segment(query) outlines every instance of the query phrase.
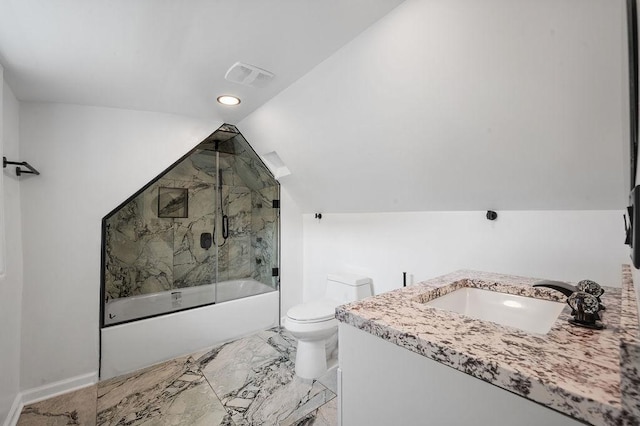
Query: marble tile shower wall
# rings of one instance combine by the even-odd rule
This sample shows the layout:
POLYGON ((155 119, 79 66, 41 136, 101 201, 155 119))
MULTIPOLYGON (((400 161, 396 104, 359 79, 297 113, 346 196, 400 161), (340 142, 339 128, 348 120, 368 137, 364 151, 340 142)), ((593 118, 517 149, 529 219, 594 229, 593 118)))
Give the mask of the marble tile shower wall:
POLYGON ((276 234, 276 216, 270 201, 277 196, 277 186, 268 186, 264 179, 248 182, 253 188, 249 188, 241 175, 249 162, 224 154, 220 154, 220 167, 222 171, 222 201, 224 213, 229 216, 229 237, 225 242, 222 237, 218 205, 220 198, 217 192, 215 153, 204 151, 190 156, 116 213, 107 221, 105 260, 105 288, 108 297, 113 299, 248 277, 252 277, 266 284, 272 285, 271 270, 272 256, 276 234), (188 218, 158 218, 158 192, 160 187, 188 189, 188 218), (214 232, 218 250, 213 247, 205 249, 200 246, 200 234, 214 232))
POLYGON ((252 235, 252 245, 254 264, 253 278, 265 284, 273 285, 272 268, 278 265, 277 257, 278 255, 278 248, 276 245, 278 241, 277 214, 277 210, 272 208, 272 201, 279 198, 277 186, 268 186, 260 190, 252 193, 252 227, 251 231, 252 235))

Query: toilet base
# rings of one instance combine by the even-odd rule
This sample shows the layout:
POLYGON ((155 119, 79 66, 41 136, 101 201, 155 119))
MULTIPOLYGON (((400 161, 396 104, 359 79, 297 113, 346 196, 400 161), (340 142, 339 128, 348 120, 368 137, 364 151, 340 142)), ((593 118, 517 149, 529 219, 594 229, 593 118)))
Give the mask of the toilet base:
POLYGON ((336 351, 338 339, 338 323, 335 318, 325 321, 314 323, 300 323, 288 318, 285 323, 285 327, 297 341, 297 351, 295 363, 295 369, 296 375, 304 379, 316 379, 326 373, 327 369, 327 359, 336 355, 336 351))
POLYGON ((324 374, 327 370, 327 362, 325 344, 325 340, 321 340, 317 341, 298 341, 295 365, 295 374, 304 379, 316 379, 324 374))
POLYGON ((295 371, 296 375, 304 379, 317 379, 326 373, 328 369, 338 364, 337 363, 338 350, 337 343, 337 332, 326 340, 305 341, 298 340, 295 364, 295 371))

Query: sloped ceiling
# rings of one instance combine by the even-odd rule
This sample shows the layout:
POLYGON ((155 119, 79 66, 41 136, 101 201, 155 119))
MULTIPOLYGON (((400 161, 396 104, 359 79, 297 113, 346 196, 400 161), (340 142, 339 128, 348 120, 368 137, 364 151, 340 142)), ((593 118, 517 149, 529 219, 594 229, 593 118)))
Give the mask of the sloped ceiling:
POLYGON ((624 0, 355 0, 191 1, 125 0, 0 0, 0 57, 8 82, 20 100, 86 104, 184 114, 235 123, 261 156, 275 150, 292 173, 280 180, 304 212, 366 212, 370 211, 624 209, 628 187, 628 96, 624 0), (273 71, 277 77, 265 90, 248 88, 223 80, 226 69, 238 60, 273 71), (244 102, 228 110, 216 104, 215 97, 223 93, 238 94, 244 102))
POLYGON ((362 212, 456 210, 521 210, 624 209, 629 188, 628 92, 624 1, 594 0, 485 0, 481 2, 461 0, 408 0, 239 124, 239 128, 260 154, 276 151, 291 173, 280 180, 304 212, 362 212))
POLYGON ((233 0, 133 0, 0 0, 0 63, 5 67, 5 77, 17 97, 23 101, 57 102, 172 113, 236 123, 259 106, 303 75, 398 4, 403 0, 233 0), (277 77, 264 89, 251 88, 224 80, 225 71, 238 60, 272 71, 277 77), (243 101, 238 107, 226 108, 216 104, 216 97, 222 94, 238 95, 243 101))

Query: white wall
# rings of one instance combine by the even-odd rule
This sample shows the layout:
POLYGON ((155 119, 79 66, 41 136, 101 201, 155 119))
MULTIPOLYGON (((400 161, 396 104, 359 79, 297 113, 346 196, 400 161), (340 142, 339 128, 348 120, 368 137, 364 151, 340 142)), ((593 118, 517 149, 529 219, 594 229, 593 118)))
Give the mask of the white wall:
MULTIPOLYGON (((21 305, 23 281, 22 249, 19 184, 12 167, 8 167, 0 178, 0 197, 4 226, 0 231, 0 242, 6 255, 4 260, 5 272, 0 279, 0 425, 5 420, 20 389, 20 343, 21 305)), ((19 105, 10 88, 2 78, 2 68, 0 67, 0 141, 2 155, 16 162, 20 157, 18 146, 19 138, 19 105)))
POLYGON ((416 281, 463 267, 575 281, 588 277, 607 285, 620 286, 620 264, 629 262, 624 242, 622 215, 627 202, 628 162, 628 99, 625 4, 623 0, 489 0, 481 3, 471 0, 407 0, 382 19, 291 86, 238 124, 259 154, 276 151, 291 172, 281 183, 303 214, 303 258, 304 300, 320 295, 327 272, 345 269, 373 276, 378 293, 401 285, 402 271, 407 271, 416 281), (500 217, 494 224, 483 217, 486 209, 498 210, 500 217), (323 212, 323 219, 318 223, 311 212, 323 212))
POLYGON ((20 109, 20 129, 21 159, 28 161, 41 172, 41 176, 25 177, 20 184, 22 195, 22 226, 24 250, 24 289, 23 294, 21 388, 29 389, 98 371, 98 348, 101 218, 216 129, 221 123, 165 114, 59 104, 22 103, 20 109))
POLYGON ((626 203, 628 131, 625 4, 624 0, 408 0, 239 124, 247 139, 261 142, 265 152, 276 150, 291 172, 286 185, 303 212, 445 211, 497 209, 506 210, 569 210, 622 209, 626 203))
POLYGON ((324 214, 321 220, 314 219, 312 215, 304 215, 304 299, 318 298, 323 290, 327 273, 338 271, 356 272, 372 277, 376 294, 402 286, 402 271, 408 272, 410 284, 459 269, 472 269, 576 282, 582 279, 592 279, 605 286, 620 286, 622 263, 628 263, 628 251, 624 243, 623 211, 498 211, 497 221, 487 221, 484 211, 470 212, 435 212, 348 214, 324 214))

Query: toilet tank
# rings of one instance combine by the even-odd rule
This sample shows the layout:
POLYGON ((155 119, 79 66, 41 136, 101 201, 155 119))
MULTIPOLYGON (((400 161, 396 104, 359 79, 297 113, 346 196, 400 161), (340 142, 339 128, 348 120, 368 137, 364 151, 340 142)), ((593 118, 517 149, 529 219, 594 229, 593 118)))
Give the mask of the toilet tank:
POLYGON ((372 295, 371 279, 367 277, 354 274, 344 273, 336 273, 332 274, 328 274, 325 297, 335 300, 341 303, 341 304, 363 299, 372 295))

